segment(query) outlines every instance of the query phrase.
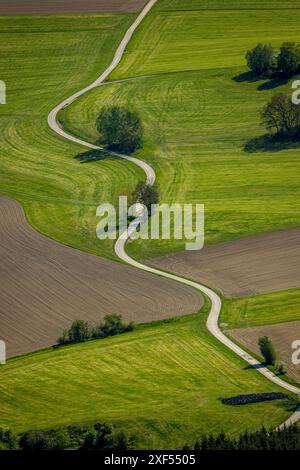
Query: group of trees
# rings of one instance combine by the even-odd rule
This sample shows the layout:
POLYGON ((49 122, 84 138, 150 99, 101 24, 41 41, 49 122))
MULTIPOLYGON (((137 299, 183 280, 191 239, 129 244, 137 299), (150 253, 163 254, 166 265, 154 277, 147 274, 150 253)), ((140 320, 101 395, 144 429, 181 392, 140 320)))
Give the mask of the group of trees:
POLYGON ((106 337, 115 335, 127 332, 133 330, 134 326, 133 322, 126 324, 124 322, 121 315, 111 314, 113 315, 106 315, 103 322, 99 325, 95 327, 90 327, 87 321, 81 320, 75 320, 69 329, 64 331, 61 337, 57 341, 59 345, 63 345, 82 342, 92 339, 101 339, 106 337))
POLYGON ((118 432, 110 425, 101 423, 97 423, 93 425, 83 426, 64 426, 46 430, 32 430, 18 435, 14 434, 10 431, 0 430, 0 450, 57 450, 72 449, 76 450, 101 449, 128 450, 133 448, 133 438, 123 432, 118 432))
MULTIPOLYGON (((195 442, 193 449, 197 451, 216 450, 300 450, 300 428, 293 424, 292 426, 278 430, 267 430, 263 428, 255 432, 250 433, 246 431, 237 438, 221 433, 217 435, 203 435, 200 439, 195 442)), ((190 449, 187 445, 184 449, 188 450, 190 449)))
POLYGON ((140 117, 134 112, 128 110, 127 108, 119 106, 107 106, 102 108, 97 119, 97 129, 109 149, 127 153, 131 153, 141 147, 143 135, 143 128, 140 117))
POLYGON ((286 42, 281 45, 279 52, 274 50, 271 44, 262 44, 260 43, 251 50, 249 50, 246 54, 247 65, 251 71, 260 76, 261 75, 271 76, 275 73, 280 73, 287 77, 291 77, 300 72, 300 45, 293 42, 286 42))

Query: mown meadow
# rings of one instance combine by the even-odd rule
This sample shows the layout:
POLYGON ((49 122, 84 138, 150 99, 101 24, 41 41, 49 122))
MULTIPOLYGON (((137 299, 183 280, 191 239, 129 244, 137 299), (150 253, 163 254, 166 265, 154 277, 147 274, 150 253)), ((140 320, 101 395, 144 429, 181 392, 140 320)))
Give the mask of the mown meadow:
POLYGON ((75 156, 85 151, 84 147, 74 145, 59 138, 47 127, 47 115, 54 106, 97 77, 110 62, 114 52, 124 33, 135 17, 131 14, 99 14, 95 15, 27 16, 0 17, 0 61, 1 79, 7 83, 7 104, 0 107, 0 193, 16 199, 23 205, 29 222, 37 229, 48 236, 68 245, 100 255, 113 256, 112 242, 99 242, 95 233, 97 223, 96 208, 103 201, 116 202, 119 194, 130 194, 143 172, 121 160, 108 158, 97 163, 81 164, 75 156))
MULTIPOLYGON (((151 163, 155 169, 162 202, 174 202, 205 203, 205 243, 213 243, 299 225, 299 186, 298 182, 300 145, 295 144, 293 148, 269 147, 262 138, 266 131, 261 121, 260 111, 273 94, 279 91, 291 92, 291 81, 279 80, 258 80, 248 75, 244 56, 247 50, 260 42, 271 42, 276 49, 286 40, 300 41, 299 27, 300 10, 289 3, 268 2, 245 11, 250 2, 231 2, 231 6, 224 8, 224 2, 206 2, 207 8, 195 9, 200 2, 194 1, 192 11, 184 9, 185 2, 180 2, 180 10, 177 2, 159 1, 134 36, 120 65, 111 75, 110 80, 126 80, 119 83, 109 83, 85 96, 63 111, 61 117, 67 129, 92 141, 100 139, 95 127, 96 117, 103 104, 123 104, 139 113, 145 128, 144 147, 136 154, 151 163)), ((129 250, 135 256, 149 257, 184 248, 183 241, 140 241, 131 244, 129 250)))
MULTIPOLYGON (((299 40, 300 2, 216 1, 184 0, 160 0, 134 36, 120 65, 109 79, 114 80, 133 78, 124 82, 107 84, 82 98, 61 113, 60 120, 67 130, 96 142, 99 137, 95 130, 95 119, 103 104, 124 104, 140 113, 145 129, 144 147, 136 154, 152 164, 156 171, 162 202, 198 202, 206 204, 206 244, 299 224, 299 148, 275 149, 256 148, 252 153, 245 150, 245 145, 265 133, 258 112, 276 90, 289 89, 290 84, 247 80, 244 53, 260 41, 271 42, 277 47, 285 40, 299 40)), ((217 342, 205 329, 207 305, 203 312, 174 321, 141 327, 121 336, 34 354, 10 360, 1 370, 0 425, 19 431, 71 423, 107 421, 137 436, 137 447, 160 448, 178 447, 191 442, 202 432, 227 431, 235 435, 243 429, 255 430, 262 425, 275 427, 289 416, 291 408, 287 400, 232 408, 223 406, 219 398, 245 393, 276 391, 276 387, 217 342)), ((137 183, 144 178, 143 173, 125 161, 109 158, 82 164, 74 157, 85 150, 57 137, 47 127, 47 114, 54 105, 96 77, 108 63, 123 33, 133 19, 132 15, 78 15, 73 16, 22 18, 1 18, 1 73, 8 86, 8 106, 0 108, 1 144, 1 192, 21 201, 32 225, 47 235, 72 246, 104 256, 114 257, 112 242, 99 242, 95 236, 95 207, 102 201, 115 202, 119 194, 130 194, 137 183)), ((131 243, 129 250, 135 257, 147 257, 182 249, 181 241, 131 243)))
POLYGON ((291 321, 295 321, 300 319, 300 290, 298 288, 250 297, 246 297, 233 299, 224 299, 220 322, 226 325, 226 328, 242 328, 255 326, 268 325, 291 321))
POLYGON ((191 443, 203 432, 227 431, 232 435, 236 435, 243 429, 255 430, 262 425, 275 426, 288 417, 294 401, 285 400, 238 407, 230 407, 222 404, 219 399, 245 393, 273 391, 279 390, 275 385, 271 385, 256 371, 234 356, 207 332, 205 324, 206 316, 204 312, 172 321, 137 327, 133 332, 109 338, 37 353, 10 360, 1 370, 0 390, 2 399, 0 405, 0 425, 20 431, 35 428, 45 428, 73 423, 107 422, 136 437, 137 448, 180 448, 186 443, 191 443))

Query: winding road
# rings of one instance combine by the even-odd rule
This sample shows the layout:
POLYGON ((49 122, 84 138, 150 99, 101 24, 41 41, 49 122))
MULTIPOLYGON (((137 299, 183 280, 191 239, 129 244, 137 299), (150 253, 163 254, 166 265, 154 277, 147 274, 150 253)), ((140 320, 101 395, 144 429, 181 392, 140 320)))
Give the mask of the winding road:
MULTIPOLYGON (((135 268, 185 284, 199 291, 210 299, 211 307, 207 321, 207 327, 212 335, 228 348, 272 382, 290 392, 297 394, 300 400, 300 388, 286 382, 281 379, 223 334, 218 325, 218 321, 222 305, 221 298, 211 289, 198 283, 185 278, 150 267, 135 260, 128 255, 125 249, 126 243, 131 234, 135 231, 143 219, 143 214, 130 224, 127 230, 122 233, 115 244, 115 251, 118 257, 122 260, 135 268)), ((74 94, 55 107, 50 113, 48 117, 48 123, 51 129, 63 138, 88 148, 105 151, 110 154, 127 160, 141 168, 145 172, 148 185, 153 185, 155 181, 156 175, 152 167, 147 163, 139 159, 107 150, 80 139, 64 131, 60 126, 57 120, 58 113, 77 99, 89 91, 101 85, 113 70, 117 67, 134 32, 154 5, 157 0, 150 0, 127 31, 118 48, 111 63, 98 79, 88 86, 74 94)), ((300 407, 280 427, 297 422, 300 418, 300 407)))

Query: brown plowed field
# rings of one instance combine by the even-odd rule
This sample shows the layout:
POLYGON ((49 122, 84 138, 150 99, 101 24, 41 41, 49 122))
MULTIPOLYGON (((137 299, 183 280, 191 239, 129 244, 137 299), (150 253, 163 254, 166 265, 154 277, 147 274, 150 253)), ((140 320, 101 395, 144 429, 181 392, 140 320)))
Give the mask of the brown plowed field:
POLYGON ((292 362, 292 355, 295 350, 291 346, 295 340, 300 340, 300 321, 295 321, 291 322, 257 327, 244 328, 231 330, 226 330, 226 333, 250 350, 260 356, 260 353, 258 345, 258 339, 262 336, 267 336, 271 339, 278 356, 278 362, 282 361, 284 364, 289 376, 299 383, 300 383, 300 365, 294 365, 292 362))
POLYGON ((100 321, 106 313, 121 313, 124 319, 139 322, 145 322, 192 313, 200 309, 203 301, 197 292, 180 284, 107 260, 64 246, 38 233, 27 223, 22 208, 17 202, 0 196, 0 339, 6 340, 8 356, 17 355, 52 345, 64 329, 75 319, 84 319, 94 324, 100 321))
POLYGON ((0 15, 11 14, 45 14, 54 13, 99 12, 137 12, 146 4, 147 0, 0 0, 0 15))
POLYGON ((226 297, 246 296, 272 292, 300 286, 300 228, 296 228, 267 234, 259 235, 239 240, 208 246, 199 251, 188 251, 165 256, 159 258, 148 260, 148 263, 199 281, 211 287, 219 289, 226 297))

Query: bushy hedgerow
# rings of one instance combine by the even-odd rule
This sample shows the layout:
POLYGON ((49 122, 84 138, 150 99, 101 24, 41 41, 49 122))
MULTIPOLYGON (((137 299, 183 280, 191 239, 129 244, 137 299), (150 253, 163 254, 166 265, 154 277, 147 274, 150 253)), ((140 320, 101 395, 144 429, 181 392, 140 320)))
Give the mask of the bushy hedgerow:
POLYGON ((134 329, 134 324, 135 323, 131 322, 127 324, 122 320, 122 315, 111 314, 113 315, 106 315, 103 322, 99 325, 95 327, 91 328, 88 323, 82 320, 75 320, 72 324, 69 330, 65 330, 62 335, 57 341, 58 345, 64 345, 82 342, 92 339, 99 339, 131 331, 134 329))
POLYGON ((10 431, 0 429, 0 450, 31 450, 44 451, 72 449, 76 450, 101 449, 127 450, 133 448, 134 439, 123 432, 116 431, 111 425, 103 423, 98 423, 91 425, 76 426, 72 425, 43 430, 31 430, 17 436, 10 431))

